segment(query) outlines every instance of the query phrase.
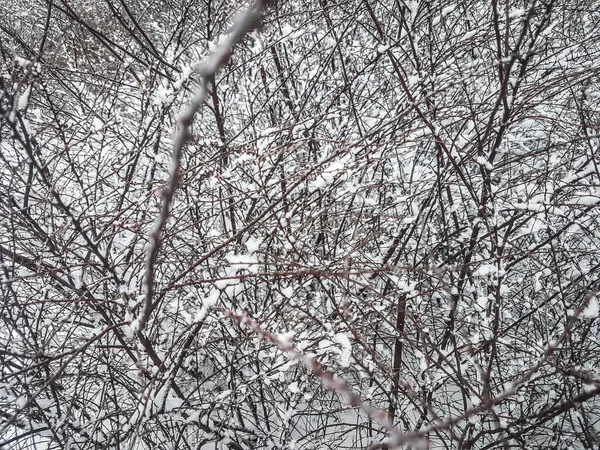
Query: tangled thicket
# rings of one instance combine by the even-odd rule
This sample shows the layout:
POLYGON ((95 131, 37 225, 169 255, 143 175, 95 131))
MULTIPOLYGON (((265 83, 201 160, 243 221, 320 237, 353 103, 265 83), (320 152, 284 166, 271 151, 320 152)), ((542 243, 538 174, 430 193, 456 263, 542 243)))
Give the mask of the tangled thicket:
POLYGON ((471 449, 522 448, 591 449, 600 447, 599 245, 600 1, 423 0, 271 1, 233 47, 217 46, 239 31, 238 3, 225 0, 36 0, 3 0, 0 11, 0 446, 52 448, 247 449, 420 448, 471 449), (177 165, 171 156, 184 127, 179 116, 201 88, 207 96, 191 127, 177 165), (202 64, 216 48, 218 72, 205 71, 202 64))

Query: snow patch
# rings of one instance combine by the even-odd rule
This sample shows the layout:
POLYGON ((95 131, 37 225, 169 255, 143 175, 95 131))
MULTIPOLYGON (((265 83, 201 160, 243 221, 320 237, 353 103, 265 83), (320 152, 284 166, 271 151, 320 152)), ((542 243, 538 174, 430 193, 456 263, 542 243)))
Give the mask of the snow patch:
POLYGON ((343 349, 339 350, 338 361, 339 365, 343 367, 349 367, 352 350, 352 346, 350 341, 346 334, 341 333, 337 333, 333 338, 333 342, 339 344, 343 349))
POLYGON ((595 295, 590 300, 586 308, 581 312, 580 317, 583 318, 593 319, 598 317, 600 312, 600 307, 598 299, 595 295))

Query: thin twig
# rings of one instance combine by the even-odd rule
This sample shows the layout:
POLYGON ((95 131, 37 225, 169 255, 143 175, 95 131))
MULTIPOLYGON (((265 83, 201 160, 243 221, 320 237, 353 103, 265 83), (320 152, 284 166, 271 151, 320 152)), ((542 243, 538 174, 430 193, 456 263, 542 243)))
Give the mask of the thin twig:
POLYGON ((250 31, 258 24, 265 2, 257 0, 250 5, 234 24, 229 34, 207 60, 197 66, 196 70, 200 76, 200 87, 190 104, 178 117, 179 130, 175 138, 169 180, 162 193, 162 201, 160 213, 149 235, 149 243, 145 277, 146 293, 143 307, 139 315, 132 323, 132 328, 139 332, 143 332, 153 308, 154 283, 156 262, 160 248, 160 237, 168 218, 174 193, 178 183, 180 166, 183 149, 190 136, 190 129, 196 114, 205 102, 209 92, 210 81, 215 76, 217 71, 230 59, 233 47, 250 31))

